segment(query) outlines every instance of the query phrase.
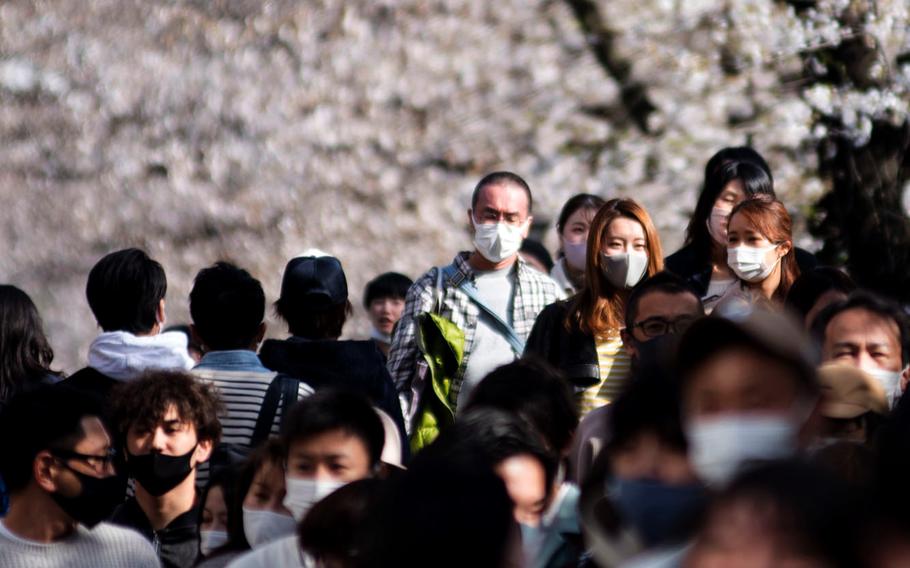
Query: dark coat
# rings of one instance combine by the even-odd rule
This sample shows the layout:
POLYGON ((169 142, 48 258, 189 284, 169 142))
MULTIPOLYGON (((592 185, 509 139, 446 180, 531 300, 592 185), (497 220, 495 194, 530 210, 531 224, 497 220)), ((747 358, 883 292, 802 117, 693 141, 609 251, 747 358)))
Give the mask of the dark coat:
POLYGON ((311 341, 293 337, 286 340, 266 340, 261 347, 258 355, 263 364, 270 369, 296 378, 316 389, 333 388, 358 392, 364 395, 376 406, 391 416, 402 434, 403 448, 408 448, 400 403, 390 375, 386 367, 386 360, 372 340, 359 341, 349 340, 344 341, 326 340, 311 341))
POLYGON ((195 565, 199 555, 199 533, 200 505, 196 505, 188 511, 178 516, 165 527, 157 531, 154 530, 134 496, 116 509, 110 520, 113 524, 136 530, 152 543, 164 568, 189 568, 195 565))
POLYGON ((549 305, 541 311, 535 322, 525 347, 524 355, 535 354, 541 357, 564 373, 572 386, 583 387, 591 386, 600 382, 600 372, 595 340, 592 335, 585 333, 573 326, 572 331, 567 331, 564 324, 568 313, 570 300, 562 300, 549 305))
MULTIPOLYGON (((712 270, 711 262, 700 262, 694 246, 690 244, 686 246, 664 259, 665 269, 685 279, 702 298, 706 295, 710 282, 712 270)), ((801 272, 810 271, 816 267, 818 263, 814 255, 806 250, 796 247, 795 253, 797 264, 801 272)))

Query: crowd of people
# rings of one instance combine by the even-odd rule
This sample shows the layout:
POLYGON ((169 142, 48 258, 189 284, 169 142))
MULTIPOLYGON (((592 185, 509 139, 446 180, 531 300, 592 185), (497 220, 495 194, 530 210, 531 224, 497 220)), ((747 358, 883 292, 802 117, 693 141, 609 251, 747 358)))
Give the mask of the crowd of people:
POLYGON ((910 400, 904 395, 910 376, 910 326, 904 306, 857 286, 839 267, 818 266, 813 254, 794 246, 791 217, 774 192, 771 168, 754 149, 724 148, 709 160, 682 249, 666 257, 648 210, 632 199, 575 194, 556 217, 559 248, 554 260, 543 246, 528 239, 534 201, 528 183, 512 172, 494 172, 477 182, 467 213, 474 246, 413 280, 392 271, 369 281, 362 298, 373 332, 364 340, 340 340, 353 308, 342 263, 315 248, 287 262, 274 312, 286 326, 286 339, 266 339, 266 295, 260 282, 244 269, 222 260, 198 272, 189 296, 190 324, 165 328, 167 280, 163 266, 134 247, 101 257, 87 276, 86 298, 101 331, 90 345, 85 367, 69 374, 56 368, 39 312, 25 291, 9 284, 0 287, 0 567, 45 567, 463 567, 879 567, 910 564, 910 400))

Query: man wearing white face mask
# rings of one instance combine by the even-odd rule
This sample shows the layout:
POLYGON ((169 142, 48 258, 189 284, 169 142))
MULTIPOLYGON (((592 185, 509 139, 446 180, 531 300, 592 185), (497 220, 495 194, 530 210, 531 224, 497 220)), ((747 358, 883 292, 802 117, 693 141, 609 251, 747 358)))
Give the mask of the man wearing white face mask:
POLYGON ((812 363, 805 354, 809 352, 806 340, 797 326, 783 315, 770 312, 756 311, 736 322, 716 317, 709 317, 696 322, 685 332, 679 344, 678 371, 681 380, 682 418, 689 448, 689 458, 700 479, 711 487, 720 488, 729 482, 741 468, 751 462, 791 456, 807 444, 818 421, 815 415, 819 394, 819 386, 812 363))
POLYGON ((460 252, 449 266, 432 268, 415 282, 408 292, 404 312, 394 333, 389 356, 389 369, 398 389, 409 429, 423 391, 412 393, 412 384, 422 356, 417 343, 419 314, 436 313, 455 324, 464 334, 462 360, 452 380, 451 405, 456 408, 466 401, 473 387, 491 370, 520 356, 537 315, 547 305, 563 297, 563 292, 551 278, 530 268, 517 254, 530 228, 532 199, 528 183, 512 172, 495 172, 484 177, 475 187, 467 217, 473 232, 474 251, 460 252))
MULTIPOLYGON (((291 410, 283 426, 281 438, 287 453, 286 492, 284 504, 299 524, 314 504, 345 484, 375 475, 379 470, 381 454, 384 442, 384 428, 378 415, 364 397, 354 392, 323 390, 303 400, 291 410)), ((298 537, 294 535, 280 539, 256 549, 228 565, 234 568, 314 566, 312 559, 301 551, 298 537)))
POLYGON ((910 351, 907 343, 910 338, 910 327, 900 307, 889 301, 866 292, 855 292, 846 300, 830 306, 820 313, 812 327, 821 344, 823 360, 842 362, 861 369, 878 381, 885 393, 890 407, 895 405, 905 390, 910 373, 910 351))

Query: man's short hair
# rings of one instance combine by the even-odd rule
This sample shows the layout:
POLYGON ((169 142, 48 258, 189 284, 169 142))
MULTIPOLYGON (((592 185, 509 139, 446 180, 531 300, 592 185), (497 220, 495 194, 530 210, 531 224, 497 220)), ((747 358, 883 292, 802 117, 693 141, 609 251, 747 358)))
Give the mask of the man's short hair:
POLYGON ((901 361, 903 366, 910 364, 910 323, 907 316, 899 305, 890 300, 866 290, 858 290, 850 295, 847 299, 830 305, 819 313, 812 325, 812 334, 819 346, 823 346, 828 326, 835 317, 849 310, 864 310, 880 317, 894 321, 899 331, 898 339, 901 350, 901 361))
POLYGON ((508 171, 498 171, 486 175, 477 183, 473 191, 471 203, 472 209, 476 209, 476 206, 479 199, 480 192, 487 186, 500 185, 513 185, 518 187, 524 191, 528 200, 528 214, 531 214, 533 202, 531 191, 529 186, 525 180, 516 174, 508 171))
POLYGON ((634 326, 641 298, 652 292, 660 292, 671 295, 682 294, 689 294, 695 298, 699 307, 699 315, 704 315, 704 309, 698 293, 682 278, 668 271, 661 271, 650 277, 646 278, 631 290, 626 303, 624 316, 626 329, 631 330, 634 326))
POLYGON ((367 450, 371 466, 375 466, 379 463, 384 443, 384 428, 378 415, 364 396, 354 392, 326 389, 300 400, 290 411, 284 420, 281 436, 287 452, 292 444, 330 432, 339 430, 360 440, 367 450))
POLYGON ((196 331, 207 348, 211 350, 248 349, 255 340, 262 324, 265 312, 265 296, 261 283, 245 270, 226 262, 219 262, 212 266, 201 270, 195 278, 194 285, 189 297, 190 311, 196 331))
POLYGON ((566 380, 560 372, 539 358, 527 357, 499 367, 487 375, 473 390, 464 411, 479 408, 494 408, 516 414, 539 434, 551 451, 558 454, 568 446, 579 422, 578 411, 566 380))
POLYGON ((147 255, 144 251, 134 248, 130 248, 111 253, 102 258, 90 271, 86 287, 87 300, 99 326, 105 331, 124 331, 132 333, 146 333, 155 326, 158 306, 167 293, 167 283, 165 273, 161 265, 147 255))
POLYGON ((369 282, 365 287, 363 303, 365 308, 369 309, 371 303, 375 300, 386 298, 405 299, 408 291, 413 282, 410 278, 402 274, 395 272, 388 272, 378 276, 369 282))
POLYGON ((211 440, 215 445, 220 439, 222 430, 218 415, 221 408, 221 402, 214 387, 196 379, 188 373, 181 371, 156 370, 147 372, 137 379, 119 384, 113 389, 111 396, 111 415, 120 440, 125 440, 129 429, 134 426, 143 429, 152 429, 161 422, 170 407, 174 406, 180 419, 193 425, 195 429, 198 441, 211 440))
POLYGON ((44 386, 15 395, 3 409, 0 419, 0 438, 3 448, 0 463, 0 475, 12 493, 27 487, 33 477, 33 463, 39 452, 51 449, 71 450, 85 435, 81 422, 83 418, 102 415, 98 401, 84 393, 62 385, 44 386))

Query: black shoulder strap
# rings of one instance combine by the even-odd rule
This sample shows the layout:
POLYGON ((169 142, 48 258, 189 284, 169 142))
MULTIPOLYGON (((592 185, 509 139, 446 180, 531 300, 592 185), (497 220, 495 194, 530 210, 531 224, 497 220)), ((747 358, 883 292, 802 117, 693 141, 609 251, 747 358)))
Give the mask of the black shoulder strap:
POLYGON ((286 375, 278 374, 272 380, 266 392, 250 441, 250 447, 255 448, 269 437, 278 409, 280 399, 284 396, 286 409, 290 407, 289 401, 297 401, 298 381, 286 375))

